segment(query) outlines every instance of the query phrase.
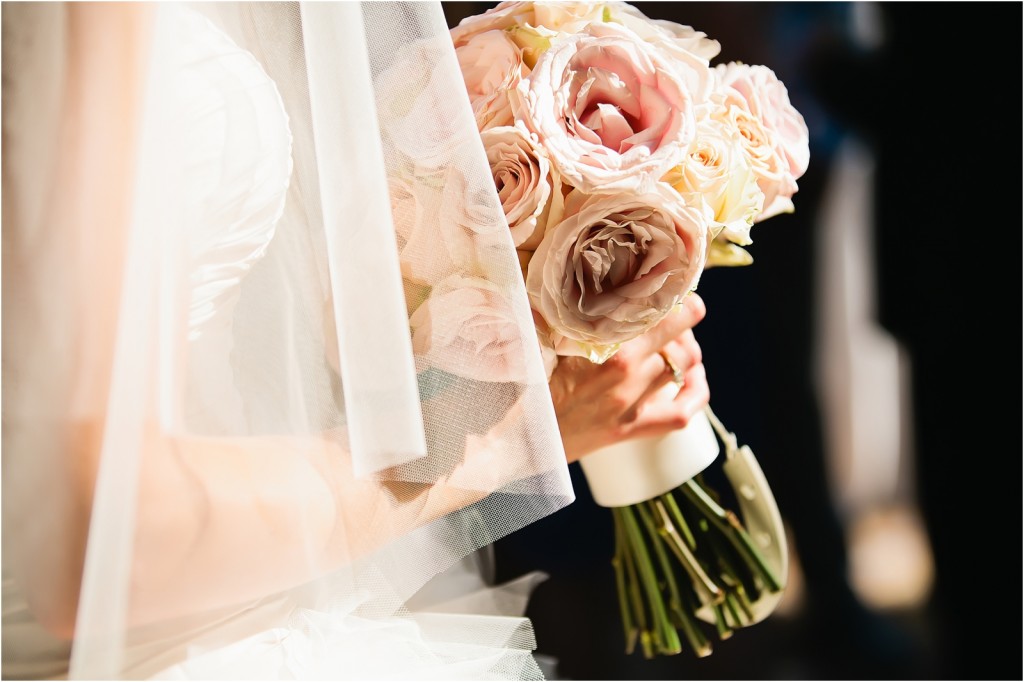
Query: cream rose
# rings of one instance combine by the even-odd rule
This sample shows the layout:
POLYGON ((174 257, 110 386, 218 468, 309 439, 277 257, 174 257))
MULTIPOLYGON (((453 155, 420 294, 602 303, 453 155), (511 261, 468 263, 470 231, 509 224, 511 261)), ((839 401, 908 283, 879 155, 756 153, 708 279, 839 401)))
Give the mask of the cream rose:
POLYGON ((512 125, 513 117, 508 95, 509 90, 514 89, 528 70, 523 63, 522 51, 504 31, 492 30, 472 36, 467 42, 455 50, 474 112, 478 129, 483 130, 490 127, 512 125))
POLYGON ((532 24, 535 22, 532 2, 501 2, 496 6, 480 14, 469 16, 461 20, 458 25, 450 30, 451 39, 456 48, 466 44, 475 36, 485 32, 495 30, 502 31, 518 25, 532 24))
POLYGON ((580 26, 591 21, 601 21, 605 3, 575 2, 502 2, 481 14, 465 18, 450 33, 456 47, 465 44, 474 36, 487 31, 496 30, 506 30, 517 27, 539 28, 545 34, 559 31, 574 32, 580 26))
POLYGON ((455 274, 438 283, 433 289, 429 297, 410 318, 413 349, 419 372, 431 366, 472 380, 492 382, 524 382, 529 380, 522 331, 530 327, 520 325, 511 302, 496 284, 483 278, 455 274))
POLYGON ((589 195, 574 190, 566 199, 566 216, 560 224, 550 227, 527 268, 527 291, 532 305, 550 328, 552 341, 559 355, 582 355, 600 363, 614 353, 619 344, 636 337, 663 318, 686 293, 695 288, 705 263, 707 244, 707 225, 702 212, 686 205, 680 196, 663 182, 648 194, 589 195))
POLYGON ((764 208, 757 220, 763 220, 781 213, 794 211, 792 197, 798 190, 797 179, 803 175, 809 163, 809 133, 802 115, 791 105, 786 87, 769 67, 732 62, 716 66, 717 91, 724 99, 731 112, 731 116, 745 137, 745 145, 765 196, 764 208))
POLYGON ((504 126, 488 129, 481 134, 498 195, 516 248, 526 250, 535 249, 540 242, 549 220, 559 221, 561 217, 563 200, 560 181, 554 173, 546 154, 522 126, 504 126))
POLYGON ((666 180, 692 205, 706 207, 709 214, 709 227, 712 233, 740 245, 751 244, 750 229, 763 207, 764 195, 759 188, 756 175, 743 149, 738 131, 729 123, 724 111, 720 110, 718 116, 709 113, 698 121, 695 139, 681 165, 667 176, 666 180))
POLYGON ((589 23, 574 35, 560 36, 540 58, 530 76, 521 81, 512 99, 514 113, 536 134, 565 182, 588 193, 649 192, 666 172, 681 161, 695 132, 693 104, 690 92, 671 63, 657 49, 638 38, 632 31, 616 24, 589 23))

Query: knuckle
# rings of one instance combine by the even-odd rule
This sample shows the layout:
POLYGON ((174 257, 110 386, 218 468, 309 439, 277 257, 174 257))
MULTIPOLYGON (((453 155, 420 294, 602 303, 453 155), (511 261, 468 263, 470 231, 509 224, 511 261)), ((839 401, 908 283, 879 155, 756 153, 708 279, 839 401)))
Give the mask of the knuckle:
POLYGON ((695 323, 703 320, 706 315, 706 307, 701 297, 696 292, 692 292, 688 297, 689 305, 695 323))
POLYGON ((631 407, 630 403, 625 397, 614 392, 607 392, 602 398, 603 407, 602 412, 621 420, 631 407))
POLYGON ((690 422, 690 415, 689 415, 682 411, 677 411, 669 420, 669 425, 674 429, 681 429, 686 427, 690 422))
POLYGON ((685 349, 688 355, 690 364, 692 366, 696 366, 702 364, 703 359, 702 348, 695 338, 691 337, 686 340, 685 349))
POLYGON ((628 372, 630 364, 630 358, 628 353, 620 350, 605 361, 602 365, 604 372, 614 377, 624 377, 628 372))

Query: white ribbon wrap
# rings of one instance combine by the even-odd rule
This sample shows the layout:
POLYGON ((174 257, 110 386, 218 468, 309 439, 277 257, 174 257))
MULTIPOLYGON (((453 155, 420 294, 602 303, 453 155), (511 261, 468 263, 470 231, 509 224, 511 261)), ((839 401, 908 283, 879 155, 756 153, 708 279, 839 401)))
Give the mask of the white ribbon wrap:
POLYGON ((670 491, 699 473, 712 463, 720 452, 719 444, 706 415, 700 411, 686 427, 661 437, 629 440, 597 451, 581 459, 580 463, 595 501, 603 507, 627 506, 648 500, 670 491))

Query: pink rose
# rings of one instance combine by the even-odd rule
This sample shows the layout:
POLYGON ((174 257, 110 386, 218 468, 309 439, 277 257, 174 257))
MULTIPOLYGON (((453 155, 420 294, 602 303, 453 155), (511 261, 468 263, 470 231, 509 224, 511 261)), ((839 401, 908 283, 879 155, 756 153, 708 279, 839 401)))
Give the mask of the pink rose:
POLYGON ((387 156, 404 156, 423 171, 442 169, 450 162, 452 149, 476 141, 476 125, 463 100, 451 96, 451 78, 461 78, 458 62, 453 58, 451 47, 444 35, 409 42, 400 48, 391 64, 375 78, 374 84, 378 117, 387 156))
POLYGON ((478 129, 483 130, 489 127, 511 125, 513 117, 508 97, 509 90, 514 89, 528 70, 524 65, 521 51, 505 32, 493 30, 472 36, 466 43, 455 50, 474 112, 478 129))
POLYGON ((703 102, 710 94, 713 84, 709 61, 719 54, 720 48, 718 41, 708 38, 705 33, 696 30, 691 27, 664 20, 652 20, 635 7, 623 2, 613 2, 606 5, 608 20, 621 24, 631 30, 644 41, 650 43, 670 57, 677 71, 687 86, 695 104, 703 102))
POLYGON ((465 44, 475 36, 487 31, 526 27, 547 29, 542 32, 575 32, 580 26, 591 21, 601 21, 605 4, 588 2, 511 2, 505 1, 481 14, 464 18, 457 27, 453 28, 450 32, 454 45, 458 47, 465 44))
POLYGON ((527 382, 528 376, 522 330, 530 327, 520 325, 511 302, 496 284, 483 278, 454 275, 438 283, 431 292, 430 296, 409 319, 413 334, 412 344, 419 370, 434 367, 459 376, 479 381, 498 382, 527 382))
POLYGON ((619 344, 638 336, 662 319, 681 298, 696 286, 705 263, 707 244, 707 224, 702 211, 686 206, 681 197, 665 184, 660 184, 649 194, 588 195, 574 190, 566 199, 566 216, 560 224, 551 226, 527 267, 527 292, 533 307, 548 325, 556 351, 561 355, 582 355, 600 363, 615 352, 619 344))
MULTIPOLYGON (((500 207, 494 197, 494 188, 488 176, 475 173, 466 174, 461 163, 454 163, 438 174, 391 178, 389 182, 392 211, 403 278, 413 283, 431 286, 456 273, 469 274, 491 272, 509 259, 513 248, 500 207)), ((465 152, 456 151, 454 160, 465 159, 465 152)), ((475 154, 480 147, 477 139, 472 149, 475 154)))
POLYGON ((560 221, 563 201, 560 182, 554 174, 545 152, 531 140, 531 135, 520 126, 503 126, 486 130, 481 135, 503 210, 516 247, 525 250, 536 249, 550 220, 560 221))
POLYGON ((412 179, 401 179, 396 177, 389 180, 389 190, 402 274, 406 280, 421 284, 431 285, 447 276, 456 269, 444 243, 438 240, 437 226, 439 222, 438 214, 441 201, 440 192, 425 183, 412 179))
POLYGON ((792 197, 798 190, 797 179, 806 172, 809 161, 809 134, 803 116, 791 105, 786 87, 769 67, 732 62, 715 67, 718 80, 717 92, 723 96, 726 106, 735 109, 731 115, 746 139, 745 145, 758 178, 758 183, 765 196, 764 210, 758 217, 759 221, 781 213, 793 211, 792 197))
POLYGON ((695 133, 692 95, 672 63, 656 48, 640 39, 630 30, 615 24, 592 23, 582 28, 580 33, 560 37, 539 58, 532 73, 521 81, 513 98, 513 111, 536 133, 565 182, 587 192, 651 191, 659 179, 673 166, 679 163, 695 133))
POLYGON ((502 2, 483 13, 467 17, 461 20, 458 26, 451 29, 450 36, 456 48, 466 44, 475 36, 485 32, 495 30, 502 31, 509 28, 526 23, 532 24, 534 20, 533 2, 502 2))
MULTIPOLYGON (((475 164, 467 168, 466 163, 453 163, 438 180, 443 186, 441 193, 438 220, 434 227, 436 231, 433 238, 439 245, 443 245, 455 267, 451 272, 474 273, 493 273, 504 266, 513 255, 513 246, 501 206, 496 199, 494 185, 488 175, 476 172, 475 164)), ((481 143, 477 138, 472 148, 460 152, 456 157, 467 163, 469 153, 477 154, 481 143)))

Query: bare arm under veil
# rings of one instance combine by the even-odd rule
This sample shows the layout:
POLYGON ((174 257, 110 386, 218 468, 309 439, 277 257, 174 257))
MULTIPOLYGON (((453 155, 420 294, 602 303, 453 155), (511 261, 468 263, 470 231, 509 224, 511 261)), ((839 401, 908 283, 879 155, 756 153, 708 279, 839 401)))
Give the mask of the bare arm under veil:
POLYGON ((424 591, 423 586, 499 538, 559 509, 574 499, 518 262, 483 151, 439 3, 312 3, 3 4, 3 445, 4 677, 59 675, 90 679, 538 678, 528 620, 506 615, 528 586, 478 591, 480 580, 424 591), (31 667, 47 654, 70 668, 31 667))

